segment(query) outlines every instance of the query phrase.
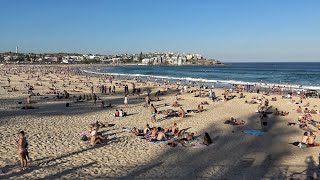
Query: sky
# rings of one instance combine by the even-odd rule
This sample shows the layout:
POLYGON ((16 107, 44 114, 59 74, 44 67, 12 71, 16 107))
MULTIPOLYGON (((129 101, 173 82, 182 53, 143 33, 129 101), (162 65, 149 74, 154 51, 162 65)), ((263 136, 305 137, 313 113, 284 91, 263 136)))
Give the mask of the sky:
POLYGON ((213 58, 225 62, 257 62, 280 61, 306 61, 320 62, 320 0, 315 0, 183 0, 0 0, 0 52, 14 51, 17 45, 20 52, 32 52, 36 53, 55 52, 69 52, 103 54, 154 52, 164 52, 199 53, 209 58, 213 58))

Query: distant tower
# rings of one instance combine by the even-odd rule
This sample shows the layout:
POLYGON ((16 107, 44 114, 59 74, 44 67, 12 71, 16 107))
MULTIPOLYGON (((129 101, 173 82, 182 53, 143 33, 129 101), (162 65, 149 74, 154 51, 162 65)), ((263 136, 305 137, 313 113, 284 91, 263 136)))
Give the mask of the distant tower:
POLYGON ((20 53, 18 51, 18 46, 16 46, 16 54, 20 53))

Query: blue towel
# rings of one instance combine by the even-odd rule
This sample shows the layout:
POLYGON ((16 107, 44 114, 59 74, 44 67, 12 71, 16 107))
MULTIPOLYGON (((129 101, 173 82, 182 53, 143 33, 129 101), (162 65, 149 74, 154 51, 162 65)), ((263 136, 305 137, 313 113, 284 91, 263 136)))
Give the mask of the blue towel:
POLYGON ((265 132, 260 131, 258 130, 245 130, 244 132, 248 134, 249 134, 257 136, 263 136, 267 133, 265 132))

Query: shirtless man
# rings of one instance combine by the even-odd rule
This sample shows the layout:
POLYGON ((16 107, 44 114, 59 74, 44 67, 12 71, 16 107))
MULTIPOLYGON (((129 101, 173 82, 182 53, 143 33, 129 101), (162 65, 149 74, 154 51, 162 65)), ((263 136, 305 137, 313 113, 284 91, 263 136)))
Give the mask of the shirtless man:
POLYGON ((27 142, 24 131, 20 131, 19 135, 18 144, 18 148, 19 156, 21 164, 21 169, 24 170, 27 168, 27 152, 26 145, 27 147, 27 142))
POLYGON ((182 108, 183 107, 180 107, 179 114, 179 115, 181 118, 185 118, 186 117, 186 113, 185 112, 182 108))
POLYGON ((157 129, 155 127, 151 129, 150 134, 151 137, 156 137, 158 132, 157 133, 157 129))
POLYGON ((174 125, 171 127, 165 129, 165 132, 170 132, 175 133, 178 129, 177 125, 175 122, 174 125))
POLYGON ((316 144, 315 141, 316 135, 312 132, 310 132, 310 136, 308 136, 308 144, 311 145, 315 145, 316 144))
POLYGON ((166 140, 166 136, 163 131, 163 130, 162 128, 160 132, 159 130, 157 137, 157 141, 165 141, 166 140))

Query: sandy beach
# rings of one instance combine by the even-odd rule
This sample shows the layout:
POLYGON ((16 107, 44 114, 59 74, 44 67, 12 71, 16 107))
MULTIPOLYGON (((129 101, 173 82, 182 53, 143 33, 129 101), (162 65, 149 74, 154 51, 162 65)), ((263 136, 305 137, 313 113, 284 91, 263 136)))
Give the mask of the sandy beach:
MULTIPOLYGON (((288 179, 307 179, 311 177, 320 178, 319 163, 319 147, 301 148, 288 143, 300 142, 305 130, 299 128, 297 118, 302 115, 296 112, 297 107, 310 103, 309 109, 320 110, 320 99, 304 99, 302 104, 294 104, 278 95, 263 96, 270 100, 267 110, 273 113, 276 107, 281 111, 289 111, 288 116, 277 116, 270 113, 265 134, 260 137, 243 132, 247 130, 261 130, 260 113, 256 113, 259 104, 248 104, 244 101, 251 101, 255 95, 262 99, 262 94, 244 92, 245 98, 239 98, 239 93, 234 93, 237 97, 227 101, 213 101, 208 97, 194 97, 194 93, 182 92, 180 86, 177 90, 177 85, 167 85, 164 95, 159 95, 160 101, 152 101, 158 111, 170 109, 178 111, 179 107, 167 107, 179 97, 177 101, 185 111, 196 109, 201 102, 207 101, 209 105, 203 105, 205 111, 197 113, 189 112, 186 118, 174 117, 169 118, 163 114, 157 114, 157 122, 153 122, 150 117, 150 109, 144 107, 147 86, 151 89, 151 100, 158 90, 164 91, 165 86, 150 82, 137 82, 133 80, 124 80, 114 79, 111 85, 107 78, 89 77, 71 71, 76 67, 66 66, 25 66, 3 65, 0 71, 0 179, 133 179, 288 179), (168 145, 173 139, 162 142, 150 142, 130 132, 133 127, 144 128, 147 123, 152 127, 159 127, 166 128, 171 127, 175 122, 180 129, 187 128, 187 132, 194 133, 196 137, 194 141, 184 145, 178 144, 175 148, 168 145), (99 132, 106 138, 105 143, 92 146, 89 141, 82 141, 80 133, 88 131, 89 125, 97 121, 114 126, 100 128, 99 132), (29 146, 28 150, 30 155, 29 168, 21 171, 17 146, 18 134, 21 130, 25 131, 29 146), (99 97, 95 105, 94 100, 76 101, 80 95, 92 93, 91 84, 95 94, 99 97), (100 93, 99 84, 108 86, 115 85, 116 93, 100 93), (243 125, 231 125, 223 123, 231 117, 245 121, 243 125), (209 133, 213 143, 208 146, 196 146, 203 142, 205 132, 209 133), (53 92, 66 90, 70 94, 69 98, 58 98, 53 92), (124 105, 124 84, 129 86, 128 107, 124 105), (114 117, 115 109, 122 109, 129 115, 125 117, 114 117), (142 91, 140 95, 132 95, 132 83, 142 91), (29 86, 33 87, 30 105, 25 103, 29 95, 27 90, 29 86), (113 107, 100 108, 102 99, 107 106, 111 102, 113 107), (289 126, 287 122, 294 122, 298 124, 289 126), (21 109, 27 105, 34 109, 21 109), (271 97, 276 97, 278 101, 271 101, 271 97), (66 108, 66 102, 71 106, 66 108)), ((224 89, 213 89, 216 95, 223 98, 224 89)), ((309 128, 318 136, 320 131, 314 126, 308 124, 309 128)), ((320 121, 320 114, 312 114, 312 120, 320 121)), ((293 97, 294 101, 299 101, 299 97, 293 97)), ((198 90, 199 86, 189 88, 198 90)), ((315 142, 320 141, 317 137, 315 142)))

